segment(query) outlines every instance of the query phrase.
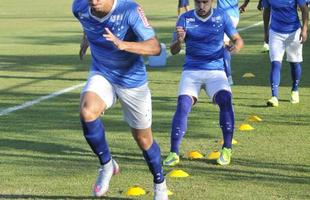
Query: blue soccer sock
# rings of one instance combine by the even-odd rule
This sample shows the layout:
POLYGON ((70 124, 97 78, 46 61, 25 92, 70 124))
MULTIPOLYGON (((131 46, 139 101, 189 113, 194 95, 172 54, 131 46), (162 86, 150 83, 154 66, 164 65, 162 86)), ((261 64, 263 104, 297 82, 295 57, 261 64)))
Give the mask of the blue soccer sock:
POLYGON ((215 98, 215 102, 219 105, 220 111, 220 118, 219 116, 220 126, 222 130, 223 136, 223 138, 224 142, 223 147, 230 148, 232 147, 232 141, 234 129, 234 113, 232 105, 232 98, 231 93, 225 90, 221 90, 216 94, 215 98))
POLYGON ((270 81, 271 86, 272 96, 278 97, 278 90, 280 82, 281 69, 282 65, 281 62, 277 61, 273 61, 271 64, 270 81))
POLYGON ((178 98, 178 103, 176 111, 174 117, 173 116, 171 135, 171 147, 170 151, 175 153, 179 155, 179 149, 181 141, 186 132, 187 128, 187 124, 188 116, 191 110, 192 104, 192 99, 190 96, 186 95, 180 95, 178 98))
POLYGON ((81 123, 83 128, 84 136, 93 151, 98 157, 101 165, 105 164, 111 160, 111 156, 107 142, 105 138, 105 130, 103 124, 99 118, 95 120, 90 122, 86 122, 82 120, 81 119, 81 123))
POLYGON ((227 50, 229 49, 224 48, 224 56, 223 54, 224 60, 224 69, 226 74, 226 78, 227 77, 231 76, 231 53, 227 50))
POLYGON ((301 74, 302 70, 301 67, 301 63, 291 63, 293 62, 290 63, 291 69, 291 77, 293 82, 292 85, 292 91, 298 91, 298 86, 301 78, 301 74))
POLYGON ((145 151, 143 151, 143 155, 147 164, 149 168, 149 169, 153 175, 154 179, 153 180, 155 184, 162 183, 164 180, 164 176, 162 166, 161 158, 161 154, 159 146, 156 142, 157 141, 153 140, 153 143, 149 149, 145 151))

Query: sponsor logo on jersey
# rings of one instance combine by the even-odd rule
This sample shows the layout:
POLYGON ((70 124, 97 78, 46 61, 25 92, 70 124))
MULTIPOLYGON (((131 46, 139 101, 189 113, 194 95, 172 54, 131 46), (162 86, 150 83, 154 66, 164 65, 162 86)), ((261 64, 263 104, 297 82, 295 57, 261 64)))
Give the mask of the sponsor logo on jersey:
POLYGON ((150 28, 151 26, 148 21, 143 10, 139 5, 137 8, 137 10, 142 21, 145 27, 150 28))

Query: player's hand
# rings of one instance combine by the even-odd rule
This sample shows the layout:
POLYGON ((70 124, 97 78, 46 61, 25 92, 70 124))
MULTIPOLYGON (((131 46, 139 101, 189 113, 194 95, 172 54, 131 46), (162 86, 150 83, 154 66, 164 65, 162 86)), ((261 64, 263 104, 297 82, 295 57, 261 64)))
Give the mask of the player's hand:
POLYGON ((81 41, 79 55, 81 62, 84 58, 86 53, 89 46, 89 43, 85 33, 84 32, 83 37, 81 41))
POLYGON ((247 5, 243 4, 239 7, 239 12, 242 13, 246 12, 246 6, 247 5))
POLYGON ((307 30, 303 29, 302 28, 299 39, 301 44, 305 43, 307 39, 307 30))
POLYGON ((260 11, 264 10, 263 9, 262 5, 262 1, 260 0, 257 5, 257 9, 260 11))
POLYGON ((176 26, 177 41, 182 43, 182 41, 183 43, 186 35, 186 32, 184 28, 180 26, 178 26, 177 28, 176 26))
POLYGON ((239 51, 236 47, 236 46, 232 44, 233 45, 225 45, 225 48, 231 53, 237 53, 239 51))
POLYGON ((118 38, 107 28, 105 28, 106 34, 103 34, 103 37, 107 40, 112 42, 115 46, 116 47, 120 50, 124 50, 124 48, 123 41, 118 38))

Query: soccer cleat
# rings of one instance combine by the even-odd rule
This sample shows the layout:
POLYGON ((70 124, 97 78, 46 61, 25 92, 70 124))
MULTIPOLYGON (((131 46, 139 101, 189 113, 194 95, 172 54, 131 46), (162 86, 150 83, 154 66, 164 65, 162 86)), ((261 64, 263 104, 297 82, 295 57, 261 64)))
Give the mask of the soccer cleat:
POLYGON ((230 148, 226 148, 224 147, 221 151, 220 157, 217 159, 217 163, 220 165, 226 165, 230 164, 231 161, 232 151, 230 148))
POLYGON ((174 152, 170 152, 167 158, 163 161, 163 165, 168 166, 173 166, 177 165, 180 161, 179 156, 174 152))
POLYGON ((93 195, 97 197, 99 197, 103 196, 108 192, 109 186, 110 181, 113 175, 115 175, 119 173, 119 166, 115 160, 111 159, 109 162, 99 168, 99 174, 97 178, 96 182, 93 189, 93 195))
POLYGON ((291 93, 291 97, 290 102, 293 104, 298 104, 299 102, 299 95, 298 91, 292 91, 291 93))
POLYGON ((228 80, 229 85, 233 85, 234 83, 231 75, 230 77, 229 75, 228 80))
POLYGON ((261 50, 262 53, 268 52, 269 50, 269 44, 268 44, 264 42, 264 44, 261 50))
POLYGON ((164 180, 164 182, 158 184, 154 183, 154 200, 168 200, 168 190, 166 184, 166 180, 164 180))
POLYGON ((277 97, 274 96, 270 98, 267 102, 267 106, 272 107, 278 107, 279 105, 277 97))

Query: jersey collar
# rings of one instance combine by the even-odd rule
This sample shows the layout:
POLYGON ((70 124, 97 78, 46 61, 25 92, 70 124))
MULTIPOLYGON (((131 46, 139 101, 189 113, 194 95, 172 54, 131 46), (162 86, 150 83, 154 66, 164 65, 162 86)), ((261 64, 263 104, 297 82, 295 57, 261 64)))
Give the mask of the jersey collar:
POLYGON ((200 21, 205 22, 209 19, 210 19, 213 14, 213 8, 211 8, 211 12, 210 15, 206 18, 202 18, 196 13, 196 9, 194 12, 195 17, 197 17, 200 21))
POLYGON ((89 15, 96 20, 100 22, 103 22, 110 17, 115 9, 117 4, 117 0, 114 0, 114 2, 112 8, 108 14, 104 17, 103 18, 99 18, 95 16, 91 13, 91 9, 89 6, 89 15))

